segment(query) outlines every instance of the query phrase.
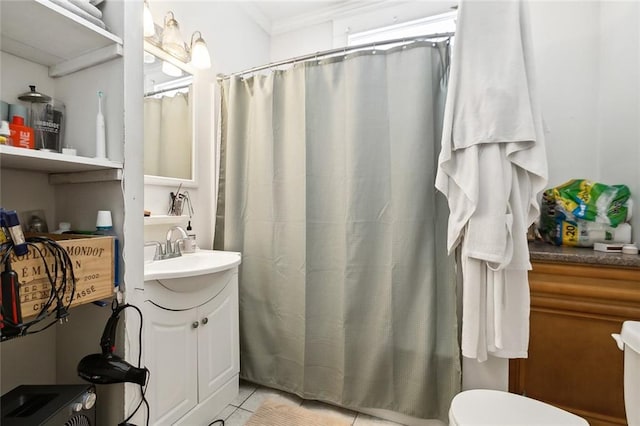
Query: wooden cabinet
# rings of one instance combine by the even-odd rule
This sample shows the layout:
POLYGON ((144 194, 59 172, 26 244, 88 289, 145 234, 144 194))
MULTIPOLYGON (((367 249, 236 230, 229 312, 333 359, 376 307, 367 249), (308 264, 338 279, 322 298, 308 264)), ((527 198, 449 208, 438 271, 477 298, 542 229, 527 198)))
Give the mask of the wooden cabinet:
POLYGON ((626 424, 623 394, 623 354, 616 345, 610 334, 620 332, 624 320, 640 320, 640 268, 609 266, 534 262, 529 277, 531 292, 529 359, 510 360, 509 390, 565 409, 583 417, 593 426, 626 424))
POLYGON ((148 397, 151 408, 150 425, 185 424, 205 424, 231 400, 238 390, 239 350, 237 268, 230 270, 213 275, 210 288, 200 290, 196 293, 170 293, 155 281, 145 281, 145 363, 151 372, 148 389, 148 397))

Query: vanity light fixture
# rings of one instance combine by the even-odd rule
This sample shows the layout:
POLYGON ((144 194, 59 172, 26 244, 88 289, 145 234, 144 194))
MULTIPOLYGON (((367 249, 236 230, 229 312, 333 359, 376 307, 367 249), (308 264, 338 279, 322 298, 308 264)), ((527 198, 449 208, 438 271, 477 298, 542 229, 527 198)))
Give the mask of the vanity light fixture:
POLYGON ((143 24, 144 37, 151 37, 155 35, 155 27, 154 23, 148 0, 144 0, 143 24))
POLYGON ((191 64, 197 69, 207 69, 211 68, 211 61, 208 49, 200 31, 196 31, 192 34, 191 41, 190 49, 191 57, 191 64), (193 40, 197 33, 199 35, 195 41, 193 40))
POLYGON ((161 47, 165 51, 182 60, 188 63, 188 54, 182 37, 180 33, 179 25, 174 16, 173 12, 169 11, 165 17, 164 27, 162 36, 161 47))
MULTIPOLYGON (((183 40, 180 31, 179 25, 172 11, 166 12, 163 28, 158 27, 157 32, 154 24, 154 30, 149 37, 145 27, 145 40, 183 62, 188 63, 196 69, 202 70, 211 68, 211 59, 207 45, 200 31, 195 31, 191 37, 190 44, 187 46, 183 40)), ((145 0, 145 19, 148 8, 148 0, 145 0)), ((165 71, 165 67, 163 63, 163 71, 165 71)))

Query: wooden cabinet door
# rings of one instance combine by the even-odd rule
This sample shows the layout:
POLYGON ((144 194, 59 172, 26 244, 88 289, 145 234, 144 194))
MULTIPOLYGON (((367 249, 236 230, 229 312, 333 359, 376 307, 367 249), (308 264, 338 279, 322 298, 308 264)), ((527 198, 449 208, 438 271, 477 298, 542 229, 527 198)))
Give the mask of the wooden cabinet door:
POLYGON ((198 379, 199 399, 203 401, 239 372, 239 345, 237 276, 227 284, 221 293, 198 309, 200 325, 198 333, 199 337, 198 344, 198 367, 199 375, 198 379))
POLYGON ((620 332, 623 321, 640 319, 640 270, 598 266, 571 265, 536 263, 530 273, 531 301, 529 358, 510 362, 510 391, 549 403, 572 412, 587 419, 591 426, 626 424, 623 394, 623 354, 617 347, 610 334, 620 332))
POLYGON ((147 396, 151 408, 150 425, 167 425, 172 424, 183 416, 198 403, 197 387, 197 334, 198 328, 194 326, 196 319, 196 309, 181 311, 171 311, 160 308, 149 302, 145 302, 145 357, 146 365, 150 372, 147 396))

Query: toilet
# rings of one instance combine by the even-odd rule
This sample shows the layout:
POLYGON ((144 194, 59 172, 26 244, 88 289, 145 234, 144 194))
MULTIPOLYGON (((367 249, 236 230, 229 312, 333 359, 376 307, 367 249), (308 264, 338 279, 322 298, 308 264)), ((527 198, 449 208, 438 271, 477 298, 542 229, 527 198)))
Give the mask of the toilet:
POLYGON ((454 397, 449 412, 449 426, 456 426, 535 426, 551 425, 556 426, 589 426, 588 422, 580 417, 546 403, 519 395, 502 391, 478 389, 461 392, 454 397))
MULTIPOLYGON (((571 413, 537 400, 506 392, 493 390, 476 389, 461 392, 453 398, 449 412, 449 426, 477 426, 481 425, 502 426, 535 426, 550 425, 557 426, 588 426, 588 422, 584 419, 571 413)), ((640 322, 634 321, 625 321, 621 333, 612 335, 618 344, 619 349, 624 350, 624 390, 626 415, 629 426, 640 426, 640 406, 637 402, 640 397, 640 322)))

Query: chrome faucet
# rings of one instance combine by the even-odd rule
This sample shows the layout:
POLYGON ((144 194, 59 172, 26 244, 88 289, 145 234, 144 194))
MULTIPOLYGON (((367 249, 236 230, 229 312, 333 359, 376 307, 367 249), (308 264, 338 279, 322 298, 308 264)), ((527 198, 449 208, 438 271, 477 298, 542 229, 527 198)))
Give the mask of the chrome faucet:
POLYGON ((182 255, 180 250, 180 246, 179 241, 183 239, 189 239, 188 235, 186 231, 183 227, 177 226, 173 226, 167 231, 166 240, 164 258, 178 257, 182 255), (176 230, 180 232, 181 238, 177 240, 172 240, 173 234, 176 230))
POLYGON ((145 247, 150 246, 155 246, 156 248, 153 260, 155 261, 158 260, 164 259, 165 254, 164 251, 163 247, 161 243, 157 241, 148 241, 150 242, 145 242, 144 245, 145 247))

